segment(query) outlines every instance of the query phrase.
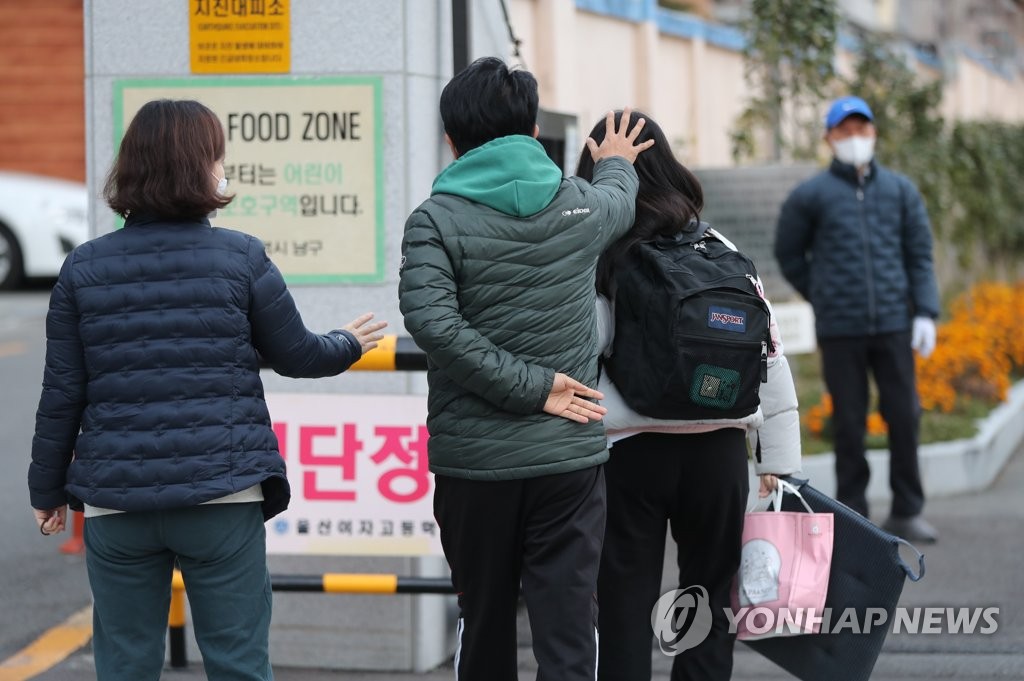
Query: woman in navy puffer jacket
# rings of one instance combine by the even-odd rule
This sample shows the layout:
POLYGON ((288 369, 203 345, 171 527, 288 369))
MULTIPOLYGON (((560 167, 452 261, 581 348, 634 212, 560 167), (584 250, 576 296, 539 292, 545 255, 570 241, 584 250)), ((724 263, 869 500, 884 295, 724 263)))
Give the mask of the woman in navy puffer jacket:
POLYGON ((64 530, 67 505, 85 511, 86 562, 94 600, 94 648, 97 677, 103 681, 160 679, 172 570, 177 559, 189 592, 195 631, 209 679, 272 679, 268 654, 271 590, 266 566, 264 521, 288 507, 289 489, 259 377, 259 356, 280 373, 294 378, 338 375, 379 341, 384 324, 364 315, 343 328, 321 336, 306 329, 281 276, 256 237, 211 226, 206 216, 232 200, 224 194, 224 133, 216 114, 198 102, 161 100, 145 104, 129 126, 103 193, 112 210, 126 218, 124 228, 84 244, 68 255, 52 294, 47 321, 46 363, 28 477, 31 504, 43 535, 64 530))

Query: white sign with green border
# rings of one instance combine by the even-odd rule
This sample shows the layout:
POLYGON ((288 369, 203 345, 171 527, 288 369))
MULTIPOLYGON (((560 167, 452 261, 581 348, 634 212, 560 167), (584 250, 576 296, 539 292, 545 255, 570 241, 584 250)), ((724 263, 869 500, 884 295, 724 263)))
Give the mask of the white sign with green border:
POLYGON ((371 283, 383 281, 383 162, 382 89, 380 77, 302 77, 228 78, 119 80, 113 84, 115 151, 134 114, 147 102, 159 98, 199 100, 217 114, 224 128, 227 142, 225 168, 234 201, 212 220, 216 226, 233 228, 259 237, 290 284, 371 283))

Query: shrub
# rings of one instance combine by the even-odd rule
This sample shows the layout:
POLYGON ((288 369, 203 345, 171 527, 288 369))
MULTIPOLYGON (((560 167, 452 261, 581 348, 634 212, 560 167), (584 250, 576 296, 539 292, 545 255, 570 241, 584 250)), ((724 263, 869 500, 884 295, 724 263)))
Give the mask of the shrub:
MULTIPOLYGON (((929 358, 916 357, 917 385, 921 405, 925 413, 922 425, 922 443, 948 437, 948 429, 942 428, 940 433, 929 433, 929 423, 940 421, 930 416, 960 414, 970 423, 979 413, 979 404, 990 408, 1004 400, 1013 379, 1024 371, 1024 336, 1020 322, 1024 317, 1024 281, 1013 284, 987 282, 976 285, 952 302, 948 320, 938 325, 936 349, 929 358)), ((802 421, 807 436, 830 439, 833 407, 830 395, 823 393, 819 402, 803 410, 802 421)), ((872 410, 866 424, 869 438, 885 435, 888 429, 880 414, 872 410)), ((822 450, 812 444, 808 451, 822 450)))
POLYGON ((928 359, 917 358, 918 389, 923 409, 951 413, 963 399, 979 399, 989 404, 995 404, 1005 399, 1013 375, 1024 368, 1024 341, 1020 321, 1024 312, 1024 281, 1015 284, 981 283, 955 300, 951 307, 950 319, 939 326, 936 350, 928 359))

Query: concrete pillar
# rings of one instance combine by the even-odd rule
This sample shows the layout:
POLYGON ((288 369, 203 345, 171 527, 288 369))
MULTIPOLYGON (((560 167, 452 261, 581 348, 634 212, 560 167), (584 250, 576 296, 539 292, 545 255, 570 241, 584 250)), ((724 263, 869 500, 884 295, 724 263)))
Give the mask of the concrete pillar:
POLYGON ((704 137, 700 133, 704 126, 703 115, 704 98, 698 94, 707 91, 704 63, 706 48, 706 43, 703 36, 694 36, 690 41, 691 57, 689 66, 691 71, 688 75, 689 91, 694 94, 689 98, 689 116, 688 143, 692 153, 688 161, 688 166, 700 166, 706 157, 704 137))
POLYGON ((575 111, 576 104, 579 100, 577 67, 579 63, 576 21, 576 8, 573 0, 537 0, 535 11, 534 32, 536 63, 527 64, 538 80, 541 108, 563 112, 575 111))
POLYGON ((646 111, 655 111, 656 90, 664 83, 660 79, 658 52, 659 39, 660 35, 657 24, 653 17, 649 17, 644 21, 636 24, 636 30, 638 34, 635 77, 636 81, 636 107, 646 111))

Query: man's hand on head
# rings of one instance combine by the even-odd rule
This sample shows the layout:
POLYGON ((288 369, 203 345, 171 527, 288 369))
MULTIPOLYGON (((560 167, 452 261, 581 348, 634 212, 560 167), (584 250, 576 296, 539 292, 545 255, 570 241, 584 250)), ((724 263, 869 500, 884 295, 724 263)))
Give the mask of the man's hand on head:
POLYGON ((606 119, 606 133, 600 145, 592 138, 587 138, 586 143, 595 163, 605 158, 613 156, 621 156, 632 164, 640 153, 654 145, 654 139, 636 145, 636 140, 645 125, 646 120, 641 117, 631 129, 627 129, 631 118, 631 109, 627 107, 623 111, 619 121, 618 130, 616 128, 614 111, 608 112, 606 119))

